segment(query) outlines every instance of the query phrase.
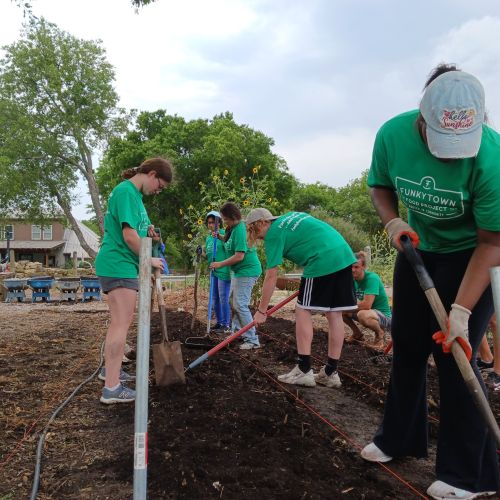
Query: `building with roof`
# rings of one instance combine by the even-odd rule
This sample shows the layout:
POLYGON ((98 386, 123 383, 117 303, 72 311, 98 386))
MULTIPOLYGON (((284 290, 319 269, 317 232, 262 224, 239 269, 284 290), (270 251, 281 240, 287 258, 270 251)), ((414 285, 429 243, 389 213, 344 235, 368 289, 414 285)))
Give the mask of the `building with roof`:
MULTIPOLYGON (((80 244, 75 232, 70 228, 64 226, 62 219, 54 219, 42 226, 23 219, 8 219, 0 223, 0 254, 1 260, 6 260, 8 247, 10 250, 11 260, 19 261, 24 260, 41 263, 46 267, 65 267, 76 251, 77 260, 84 260, 90 257, 80 244), (7 241, 7 237, 10 232, 10 241, 7 241)), ((84 224, 78 221, 78 225, 88 245, 97 252, 100 244, 99 236, 84 224)))

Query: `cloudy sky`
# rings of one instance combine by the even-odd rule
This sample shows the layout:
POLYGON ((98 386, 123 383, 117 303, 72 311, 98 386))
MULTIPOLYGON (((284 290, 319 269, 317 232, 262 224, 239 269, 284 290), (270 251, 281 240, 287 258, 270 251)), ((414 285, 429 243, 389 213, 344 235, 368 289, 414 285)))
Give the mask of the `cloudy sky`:
MULTIPOLYGON (((234 114, 236 121, 262 131, 275 139, 275 152, 284 157, 292 173, 307 184, 318 181, 334 186, 343 186, 369 166, 372 143, 378 127, 394 114, 417 107, 422 87, 429 72, 439 62, 454 62, 480 79, 485 87, 490 121, 498 130, 500 120, 500 1, 494 0, 423 0, 419 2, 400 0, 160 0, 136 12, 128 0, 33 0, 33 11, 72 34, 85 39, 102 39, 110 63, 116 68, 116 87, 124 107, 145 110, 163 109, 187 118, 208 118, 227 110, 234 114)), ((0 0, 0 45, 12 43, 19 35, 23 15, 11 0, 0 0)), ((77 217, 87 218, 81 206, 76 211, 77 217)))

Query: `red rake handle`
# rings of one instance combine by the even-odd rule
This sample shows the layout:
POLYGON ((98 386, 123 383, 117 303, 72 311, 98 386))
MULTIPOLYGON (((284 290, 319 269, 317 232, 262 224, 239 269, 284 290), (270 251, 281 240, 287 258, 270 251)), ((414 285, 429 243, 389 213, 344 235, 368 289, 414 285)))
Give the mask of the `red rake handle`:
MULTIPOLYGON (((231 335, 204 354, 191 363, 186 369, 186 371, 200 364, 237 338, 246 332, 255 325, 255 321, 253 321, 231 335)), ((269 316, 298 296, 299 292, 297 291, 290 296, 267 311, 265 315, 269 316)))

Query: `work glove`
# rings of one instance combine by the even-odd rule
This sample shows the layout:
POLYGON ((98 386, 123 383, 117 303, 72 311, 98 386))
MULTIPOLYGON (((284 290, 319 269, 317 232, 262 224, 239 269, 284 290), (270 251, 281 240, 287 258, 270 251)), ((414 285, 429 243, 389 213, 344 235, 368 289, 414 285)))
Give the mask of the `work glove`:
POLYGON ((400 217, 391 219, 384 227, 388 234, 392 244, 397 250, 402 250, 400 243, 400 237, 403 235, 407 235, 410 239, 414 248, 418 247, 419 242, 419 238, 417 233, 404 221, 400 217))
POLYGON ((446 332, 439 331, 434 334, 433 338, 437 344, 441 344, 443 352, 447 353, 451 352, 452 343, 456 340, 464 351, 468 360, 470 361, 472 354, 472 349, 468 339, 468 323, 471 311, 458 304, 452 304, 448 320, 448 331, 446 332))

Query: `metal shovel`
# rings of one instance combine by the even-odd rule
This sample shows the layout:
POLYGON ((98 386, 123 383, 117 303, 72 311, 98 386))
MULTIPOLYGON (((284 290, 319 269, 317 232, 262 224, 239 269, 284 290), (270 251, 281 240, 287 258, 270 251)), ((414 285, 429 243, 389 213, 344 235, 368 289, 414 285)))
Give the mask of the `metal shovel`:
POLYGON ((161 343, 152 345, 156 384, 159 386, 165 386, 175 384, 185 384, 184 368, 180 341, 169 341, 167 327, 165 305, 160 277, 160 270, 156 268, 154 273, 155 281, 155 287, 160 315, 162 335, 163 338, 161 343))
MULTIPOLYGON (((500 430, 490 407, 479 382, 464 352, 458 342, 453 342, 451 348, 451 352, 457 364, 465 383, 483 418, 485 423, 494 437, 499 448, 500 446, 500 430)), ((420 285, 426 296, 440 327, 443 332, 447 331, 448 327, 447 322, 448 316, 434 285, 432 280, 426 269, 421 257, 416 251, 411 242, 410 238, 405 235, 401 235, 400 241, 405 255, 415 272, 420 285)))

